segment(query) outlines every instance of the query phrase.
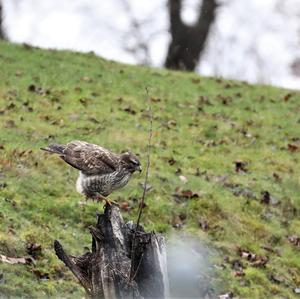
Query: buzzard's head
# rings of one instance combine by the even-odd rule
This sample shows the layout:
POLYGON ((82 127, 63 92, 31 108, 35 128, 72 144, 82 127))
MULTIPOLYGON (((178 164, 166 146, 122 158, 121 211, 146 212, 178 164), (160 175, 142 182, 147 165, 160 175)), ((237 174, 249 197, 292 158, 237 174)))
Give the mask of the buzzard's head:
POLYGON ((131 172, 132 173, 136 171, 137 171, 141 172, 142 170, 140 162, 137 156, 134 154, 130 152, 126 152, 120 155, 121 162, 124 168, 125 168, 131 172))

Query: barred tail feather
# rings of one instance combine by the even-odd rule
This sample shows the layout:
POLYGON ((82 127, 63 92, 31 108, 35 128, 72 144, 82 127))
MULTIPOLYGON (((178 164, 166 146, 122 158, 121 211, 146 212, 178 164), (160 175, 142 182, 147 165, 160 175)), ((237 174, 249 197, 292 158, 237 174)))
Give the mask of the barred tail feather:
POLYGON ((64 151, 66 146, 65 145, 55 144, 51 144, 45 148, 42 148, 40 149, 51 153, 63 154, 64 151))

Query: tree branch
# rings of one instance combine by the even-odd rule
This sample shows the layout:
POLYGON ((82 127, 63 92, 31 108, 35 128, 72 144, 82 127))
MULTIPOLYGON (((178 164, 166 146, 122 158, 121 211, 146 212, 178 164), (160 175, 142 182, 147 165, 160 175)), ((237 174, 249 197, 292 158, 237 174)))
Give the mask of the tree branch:
MULTIPOLYGON (((76 263, 76 259, 72 259, 66 254, 61 245, 56 239, 54 242, 54 246, 55 252, 57 256, 60 260, 64 262, 64 263, 72 272, 79 281, 82 286, 83 286, 87 293, 87 294, 91 294, 91 285, 87 279, 85 274, 76 263)), ((82 264, 86 264, 83 261, 83 257, 87 257, 87 259, 89 258, 88 254, 85 255, 80 258, 82 264)))

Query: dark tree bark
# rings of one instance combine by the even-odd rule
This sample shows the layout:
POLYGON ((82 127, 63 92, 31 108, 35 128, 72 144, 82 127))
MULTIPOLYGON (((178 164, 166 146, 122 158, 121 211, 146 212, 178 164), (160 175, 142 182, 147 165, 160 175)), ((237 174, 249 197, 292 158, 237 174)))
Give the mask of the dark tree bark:
POLYGON ((3 27, 3 8, 2 1, 0 0, 0 40, 6 39, 6 38, 3 27))
POLYGON ((98 215, 97 225, 89 228, 92 235, 92 252, 88 252, 78 257, 67 255, 58 241, 54 242, 55 251, 57 255, 73 273, 90 297, 94 299, 103 298, 107 299, 126 298, 163 298, 167 296, 168 288, 168 283, 166 271, 166 260, 164 239, 161 235, 153 233, 146 233, 140 226, 135 234, 135 225, 131 222, 125 224, 118 207, 114 205, 112 206, 106 206, 104 214, 98 215), (132 250, 133 239, 136 250, 132 250))
POLYGON ((171 69, 194 71, 205 45, 211 26, 214 22, 217 5, 216 0, 203 0, 196 25, 191 26, 184 24, 181 18, 182 0, 169 0, 168 3, 170 22, 170 31, 172 39, 168 49, 167 59, 166 57, 165 67, 171 69))

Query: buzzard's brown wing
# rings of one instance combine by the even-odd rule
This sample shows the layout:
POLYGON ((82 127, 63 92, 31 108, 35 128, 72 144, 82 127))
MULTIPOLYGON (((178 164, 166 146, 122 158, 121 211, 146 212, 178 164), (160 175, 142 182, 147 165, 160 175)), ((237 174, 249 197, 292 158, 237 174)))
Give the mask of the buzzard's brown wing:
POLYGON ((88 175, 107 174, 115 171, 117 167, 119 160, 117 155, 100 146, 81 141, 72 141, 66 145, 61 158, 70 165, 88 175))

